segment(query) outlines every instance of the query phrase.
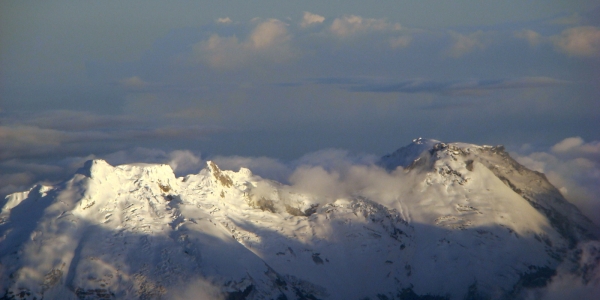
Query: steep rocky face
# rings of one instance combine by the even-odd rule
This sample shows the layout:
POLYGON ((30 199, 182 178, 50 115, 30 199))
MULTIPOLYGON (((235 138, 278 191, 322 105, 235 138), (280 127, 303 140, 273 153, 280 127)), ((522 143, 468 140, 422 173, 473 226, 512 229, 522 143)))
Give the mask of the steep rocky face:
POLYGON ((597 238, 598 228, 573 205, 566 200, 562 195, 547 179, 544 174, 527 169, 511 158, 502 146, 480 146, 457 143, 453 144, 448 144, 430 140, 414 140, 413 144, 400 149, 408 149, 426 144, 433 144, 428 150, 424 151, 409 164, 400 164, 389 156, 384 156, 379 163, 389 169, 393 169, 399 166, 404 167, 408 170, 419 169, 416 171, 433 171, 453 178, 457 183, 462 184, 466 182, 468 174, 473 171, 475 161, 491 171, 499 179, 536 209, 546 216, 554 229, 565 239, 569 241, 569 246, 574 247, 578 242, 597 238), (468 172, 461 173, 455 170, 447 163, 437 163, 448 159, 463 164, 468 172))
POLYGON ((435 145, 440 143, 440 141, 429 139, 417 138, 410 144, 382 157, 379 162, 379 165, 389 170, 392 170, 399 166, 406 168, 407 167, 415 162, 415 160, 419 158, 423 152, 427 151, 433 148, 435 145))
POLYGON ((126 165, 114 167, 101 160, 90 161, 72 178, 54 187, 36 186, 29 191, 8 196, 0 214, 0 296, 4 299, 165 299, 197 297, 211 299, 491 299, 529 297, 528 291, 543 287, 559 274, 568 274, 583 284, 599 284, 600 244, 593 234, 596 227, 562 197, 543 175, 526 169, 510 158, 502 148, 464 144, 448 144, 418 138, 410 145, 382 158, 380 163, 388 172, 373 166, 362 168, 376 173, 360 172, 347 182, 357 184, 363 175, 376 174, 385 178, 381 181, 366 180, 338 197, 327 197, 261 178, 244 168, 236 172, 221 169, 212 161, 199 173, 177 179, 167 165, 126 165))

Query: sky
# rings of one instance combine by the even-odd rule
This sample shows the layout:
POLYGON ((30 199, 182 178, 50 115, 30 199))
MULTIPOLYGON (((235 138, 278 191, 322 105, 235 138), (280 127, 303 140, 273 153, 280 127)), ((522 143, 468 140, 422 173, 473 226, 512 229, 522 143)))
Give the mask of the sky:
POLYGON ((525 165, 545 173, 580 208, 600 207, 600 21, 600 2, 584 0, 550 1, 318 1, 0 1, 0 196, 26 188, 37 182, 55 182, 71 175, 88 158, 102 157, 114 164, 137 161, 169 162, 179 174, 197 171, 206 159, 220 159, 233 167, 252 164, 266 175, 283 179, 289 172, 286 162, 302 162, 329 148, 354 155, 379 156, 389 153, 421 136, 451 142, 504 145, 525 165))

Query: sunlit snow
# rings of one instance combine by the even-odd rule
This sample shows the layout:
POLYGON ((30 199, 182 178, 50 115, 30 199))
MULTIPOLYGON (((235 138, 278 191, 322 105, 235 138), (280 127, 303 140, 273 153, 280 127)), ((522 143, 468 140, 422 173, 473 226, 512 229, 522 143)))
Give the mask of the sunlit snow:
POLYGON ((458 143, 446 144, 434 140, 416 139, 412 144, 382 158, 377 165, 358 165, 342 170, 328 170, 312 166, 298 173, 290 186, 262 178, 243 168, 236 172, 221 169, 212 161, 199 173, 176 178, 170 166, 141 164, 112 166, 102 160, 90 160, 70 179, 55 186, 36 186, 28 191, 8 196, 0 214, 0 281, 3 299, 163 299, 196 297, 202 299, 405 299, 428 295, 452 299, 475 298, 523 298, 548 284, 559 271, 566 270, 582 285, 599 284, 598 266, 600 246, 596 236, 598 229, 573 206, 539 173, 526 169, 510 158, 502 148, 458 143))

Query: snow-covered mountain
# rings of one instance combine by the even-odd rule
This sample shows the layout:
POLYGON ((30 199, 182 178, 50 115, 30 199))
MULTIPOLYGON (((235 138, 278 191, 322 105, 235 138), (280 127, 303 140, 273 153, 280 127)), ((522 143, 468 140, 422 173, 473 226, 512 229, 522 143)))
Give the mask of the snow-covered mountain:
POLYGON ((584 286, 600 284, 600 245, 597 228, 571 204, 548 182, 543 174, 526 169, 511 158, 503 148, 417 139, 411 144, 381 158, 377 166, 358 166, 347 174, 338 174, 346 189, 342 192, 327 196, 262 178, 243 168, 236 172, 221 169, 211 161, 200 173, 177 178, 169 166, 138 164, 112 166, 102 160, 89 161, 70 179, 55 186, 36 186, 28 191, 9 195, 3 203, 0 222, 0 299, 497 299, 535 297, 537 289, 545 286, 560 274, 566 274, 584 286))

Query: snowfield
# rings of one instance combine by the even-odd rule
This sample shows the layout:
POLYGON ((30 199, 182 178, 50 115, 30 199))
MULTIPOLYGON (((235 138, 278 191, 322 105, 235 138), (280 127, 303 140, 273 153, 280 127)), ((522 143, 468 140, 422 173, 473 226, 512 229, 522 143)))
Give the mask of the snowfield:
POLYGON ((35 186, 28 191, 13 194, 4 199, 0 216, 0 299, 514 299, 534 299, 546 296, 545 287, 564 277, 583 289, 600 286, 600 245, 597 228, 557 191, 543 175, 520 166, 502 148, 416 139, 413 143, 381 158, 377 165, 357 165, 337 171, 308 166, 299 174, 302 184, 286 185, 254 175, 245 167, 236 172, 221 169, 212 161, 199 173, 177 178, 169 166, 137 164, 112 166, 102 160, 89 161, 70 179, 55 186, 35 186))

